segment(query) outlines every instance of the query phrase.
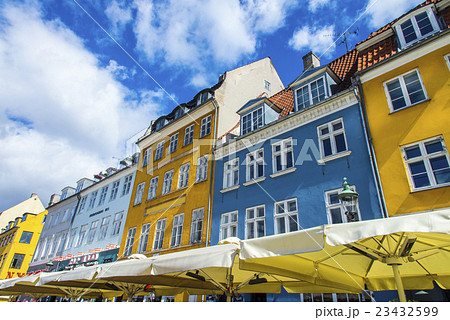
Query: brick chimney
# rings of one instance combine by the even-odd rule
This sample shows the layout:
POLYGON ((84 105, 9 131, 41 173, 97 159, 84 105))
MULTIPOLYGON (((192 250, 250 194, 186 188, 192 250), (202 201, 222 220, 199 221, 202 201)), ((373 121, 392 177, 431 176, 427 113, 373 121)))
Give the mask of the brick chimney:
POLYGON ((302 57, 303 61, 304 71, 310 69, 320 66, 320 59, 311 51, 304 56, 302 57))

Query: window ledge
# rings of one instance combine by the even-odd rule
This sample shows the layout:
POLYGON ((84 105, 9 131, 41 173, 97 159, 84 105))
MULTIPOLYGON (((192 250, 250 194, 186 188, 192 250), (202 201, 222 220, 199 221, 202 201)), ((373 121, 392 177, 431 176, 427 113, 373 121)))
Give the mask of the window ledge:
POLYGON ((259 178, 245 182, 245 183, 242 184, 245 186, 246 186, 261 182, 265 180, 266 178, 267 177, 262 177, 260 178, 259 178))
POLYGON ((234 186, 220 190, 221 193, 225 193, 230 191, 238 189, 240 186, 241 185, 236 185, 234 186))
POLYGON ((431 99, 429 98, 426 99, 407 106, 394 110, 390 110, 390 113, 388 114, 393 114, 398 112, 415 106, 425 102, 431 101, 431 99))
POLYGON ((198 181, 197 182, 196 180, 194 184, 198 184, 206 181, 208 180, 206 179, 198 181))
POLYGON ((280 171, 270 175, 271 178, 273 178, 286 174, 296 171, 296 167, 291 167, 293 168, 286 169, 282 171, 280 171))
POLYGON ((318 160, 316 161, 320 164, 324 164, 326 162, 330 161, 343 157, 347 156, 351 154, 351 152, 349 149, 348 151, 342 152, 339 153, 334 155, 328 156, 324 158, 318 160))

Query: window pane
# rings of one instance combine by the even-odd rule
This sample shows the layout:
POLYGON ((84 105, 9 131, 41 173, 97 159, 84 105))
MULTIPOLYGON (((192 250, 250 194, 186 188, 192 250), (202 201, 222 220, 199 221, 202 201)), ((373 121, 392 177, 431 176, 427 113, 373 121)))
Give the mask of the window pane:
POLYGON ((441 141, 431 141, 433 142, 426 143, 425 146, 427 154, 430 154, 443 151, 443 149, 441 141))
POLYGON ((249 239, 253 239, 255 237, 254 226, 253 222, 249 222, 251 223, 247 223, 247 238, 249 239))
POLYGON ((337 196, 338 196, 338 193, 336 192, 337 193, 329 194, 329 204, 336 204, 340 203, 340 201, 337 196))
POLYGON ((276 204, 277 212, 278 214, 283 213, 285 212, 284 207, 284 203, 278 203, 280 204, 276 204))
POLYGON ((407 20, 407 21, 401 24, 401 28, 405 39, 405 42, 408 43, 416 39, 417 39, 411 20, 407 20))
POLYGON ((279 217, 277 218, 276 219, 276 227, 277 233, 286 233, 284 218, 285 217, 279 217))
POLYGON ((288 208, 289 212, 292 212, 297 211, 297 206, 296 201, 289 201, 288 204, 288 208))
POLYGON ((256 222, 257 226, 257 237, 263 237, 265 235, 264 232, 264 220, 261 220, 256 222))
POLYGON ((290 152, 287 152, 286 157, 287 158, 286 161, 287 161, 286 168, 290 168, 293 167, 293 155, 292 151, 288 151, 290 152))
POLYGON ((410 100, 412 104, 421 101, 425 99, 425 96, 420 82, 418 76, 416 72, 414 72, 404 77, 404 79, 407 89, 410 100))
POLYGON ((394 111, 402 107, 406 106, 406 102, 403 96, 403 93, 401 89, 399 80, 395 80, 392 82, 387 84, 387 86, 391 100, 394 111))
POLYGON ((428 186, 430 185, 430 182, 428 177, 426 173, 422 174, 421 174, 413 176, 413 179, 415 188, 418 188, 428 186))
POLYGON ((337 122, 339 123, 334 123, 333 126, 333 130, 336 131, 342 128, 342 122, 337 122))
POLYGON ((429 160, 432 167, 436 181, 439 184, 446 183, 450 182, 450 171, 449 164, 446 157, 445 156, 441 156, 429 160))
POLYGON ((414 162, 409 164, 409 165, 412 175, 426 172, 426 169, 423 161, 417 161, 419 162, 414 162))
POLYGON ((339 208, 332 208, 334 209, 330 209, 331 221, 332 224, 338 223, 342 223, 343 222, 342 220, 341 209, 339 208))
POLYGON ((254 217, 254 209, 248 209, 247 212, 247 219, 253 219, 254 217))
POLYGON ((257 208, 257 217, 264 217, 264 208, 257 208))
POLYGON ((331 155, 332 153, 331 143, 330 138, 328 138, 323 140, 322 139, 322 143, 324 155, 325 157, 331 155))
POLYGON ((347 149, 345 140, 344 135, 343 133, 342 133, 335 136, 336 150, 338 152, 346 151, 347 149))
POLYGON ((419 14, 416 16, 415 17, 417 24, 418 24, 421 35, 424 36, 433 31, 433 28, 426 12, 422 12, 424 13, 419 14))
POLYGON ((415 147, 406 148, 405 151, 407 159, 410 159, 421 156, 421 152, 419 146, 413 146, 415 147))
POLYGON ((329 129, 328 126, 320 129, 321 135, 324 135, 329 133, 329 129))
POLYGON ((289 223, 289 230, 290 232, 295 231, 299 230, 298 229, 297 215, 290 215, 289 217, 288 215, 289 223))

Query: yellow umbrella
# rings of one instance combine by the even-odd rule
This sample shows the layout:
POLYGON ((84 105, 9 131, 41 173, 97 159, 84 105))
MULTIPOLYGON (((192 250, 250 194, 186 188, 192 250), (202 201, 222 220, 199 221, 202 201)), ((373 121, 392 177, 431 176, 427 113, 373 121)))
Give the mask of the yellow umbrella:
POLYGON ((405 215, 381 219, 323 226, 285 234, 241 241, 240 264, 242 269, 279 274, 319 285, 325 284, 362 290, 366 288, 374 291, 397 290, 401 301, 406 301, 404 289, 433 289, 433 280, 443 289, 450 289, 450 216, 450 209, 445 209, 426 213, 405 215))

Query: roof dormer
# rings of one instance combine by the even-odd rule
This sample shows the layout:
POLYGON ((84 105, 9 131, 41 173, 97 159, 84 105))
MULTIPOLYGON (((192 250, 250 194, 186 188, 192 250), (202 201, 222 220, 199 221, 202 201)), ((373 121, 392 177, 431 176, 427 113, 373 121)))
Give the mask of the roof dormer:
POLYGON ((60 201, 61 201, 74 194, 76 190, 75 188, 69 186, 62 189, 61 194, 60 201))
POLYGON ((254 99, 248 102, 241 108, 237 112, 240 116, 240 127, 241 136, 251 132, 256 130, 261 127, 277 119, 278 119, 281 109, 266 97, 254 99))
POLYGON ((399 44, 401 49, 403 49, 435 33, 439 31, 440 29, 435 13, 433 10, 433 5, 428 5, 414 11, 400 19, 392 26, 396 33, 399 40, 399 44))

